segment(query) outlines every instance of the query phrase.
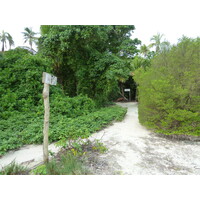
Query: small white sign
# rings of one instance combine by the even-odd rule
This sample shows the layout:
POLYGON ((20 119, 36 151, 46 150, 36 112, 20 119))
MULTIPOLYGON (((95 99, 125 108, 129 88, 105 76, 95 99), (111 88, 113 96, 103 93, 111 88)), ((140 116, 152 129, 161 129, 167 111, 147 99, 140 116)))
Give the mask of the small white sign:
POLYGON ((42 82, 48 84, 52 85, 56 85, 57 83, 57 77, 45 72, 43 72, 43 75, 42 82))
POLYGON ((125 92, 130 92, 130 89, 124 89, 125 92))

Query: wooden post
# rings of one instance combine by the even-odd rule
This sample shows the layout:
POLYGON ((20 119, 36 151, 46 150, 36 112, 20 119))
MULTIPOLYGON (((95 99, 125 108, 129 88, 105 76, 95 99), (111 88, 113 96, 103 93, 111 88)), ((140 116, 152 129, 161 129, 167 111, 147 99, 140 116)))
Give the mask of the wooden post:
POLYGON ((44 119, 43 136, 43 158, 45 163, 48 162, 48 138, 49 122, 50 111, 49 100, 49 84, 45 83, 44 84, 43 94, 44 102, 44 108, 45 112, 44 115, 44 119))
POLYGON ((44 119, 43 136, 43 157, 44 163, 47 163, 48 161, 48 153, 49 155, 48 148, 48 138, 49 124, 50 112, 49 97, 49 93, 50 85, 56 85, 57 83, 57 77, 54 76, 45 72, 43 72, 42 82, 44 83, 43 95, 44 103, 44 119))

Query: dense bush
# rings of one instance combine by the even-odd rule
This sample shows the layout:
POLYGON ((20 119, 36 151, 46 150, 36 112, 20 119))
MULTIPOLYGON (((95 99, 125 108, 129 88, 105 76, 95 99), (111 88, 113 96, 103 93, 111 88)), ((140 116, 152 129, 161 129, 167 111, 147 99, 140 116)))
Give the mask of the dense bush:
POLYGON ((139 86, 138 88, 139 92, 139 118, 140 122, 150 128, 154 129, 158 132, 166 134, 179 134, 200 136, 200 61, 200 38, 194 39, 184 38, 168 52, 163 52, 159 54, 153 59, 151 68, 146 71, 143 69, 138 69, 135 74, 135 79, 139 86))
MULTIPOLYGON (((13 112, 27 112, 33 111, 38 112, 43 111, 43 107, 42 92, 43 88, 42 79, 42 71, 51 72, 49 65, 49 61, 36 55, 32 55, 27 51, 23 49, 15 49, 17 50, 12 50, 5 53, 0 61, 0 116, 5 119, 14 114, 13 112)), ((52 101, 51 110, 53 112, 59 112, 65 114, 69 117, 82 115, 92 111, 96 107, 93 101, 85 96, 80 95, 79 97, 71 98, 67 97, 63 92, 60 85, 50 87, 50 101, 52 101)))
POLYGON ((0 105, 0 117, 6 119, 14 113, 11 112, 16 111, 22 112, 29 111, 34 111, 37 105, 41 105, 41 101, 43 84, 41 82, 42 72, 45 71, 49 72, 50 70, 48 67, 48 62, 47 60, 35 55, 31 55, 29 52, 23 49, 16 49, 4 53, 3 57, 0 60, 0 100, 1 98, 0 105))
POLYGON ((66 116, 72 118, 87 114, 93 111, 95 111, 96 107, 95 102, 91 99, 86 96, 80 95, 72 98, 70 97, 54 93, 51 97, 50 102, 51 100, 51 113, 58 113, 66 116))
MULTIPOLYGON (((0 59, 0 139, 0 155, 2 155, 9 150, 14 149, 26 144, 38 143, 42 143, 43 133, 42 135, 43 123, 43 117, 44 113, 42 93, 43 88, 42 79, 42 71, 51 72, 49 60, 43 58, 38 55, 34 55, 23 49, 18 48, 4 53, 0 59)), ((51 86, 50 89, 50 142, 56 141, 62 139, 75 139, 81 137, 86 137, 94 131, 98 130, 115 119, 124 115, 125 110, 117 107, 107 108, 98 110, 94 101, 86 96, 80 95, 72 98, 67 96, 59 84, 56 86, 51 86)))

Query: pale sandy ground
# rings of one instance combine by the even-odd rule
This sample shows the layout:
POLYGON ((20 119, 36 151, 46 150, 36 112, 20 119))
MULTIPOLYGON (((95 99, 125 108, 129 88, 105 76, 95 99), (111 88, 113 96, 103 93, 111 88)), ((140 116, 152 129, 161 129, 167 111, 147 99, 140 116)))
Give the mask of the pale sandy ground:
MULTIPOLYGON (((32 168, 37 165, 42 163, 43 161, 43 149, 42 145, 27 145, 15 151, 11 151, 1 158, 0 159, 0 169, 5 166, 9 164, 13 161, 15 161, 15 163, 21 164, 27 167, 32 168)), ((51 144, 50 146, 49 144, 49 149, 51 152, 58 153, 60 149, 53 144, 51 144)))
POLYGON ((91 138, 101 139, 104 144, 108 147, 108 151, 105 155, 101 155, 99 159, 103 162, 107 161, 107 163, 97 170, 93 170, 98 174, 113 174, 142 175, 173 175, 200 174, 200 142, 180 141, 175 141, 160 137, 152 133, 148 130, 139 124, 138 118, 138 114, 137 103, 119 103, 119 105, 129 108, 127 114, 124 120, 113 125, 99 132, 94 134, 91 138))
MULTIPOLYGON (((99 139, 107 146, 108 150, 106 153, 101 155, 96 158, 96 161, 99 166, 98 168, 90 166, 95 174, 114 174, 137 175, 165 175, 169 174, 173 175, 200 174, 200 148, 199 146, 200 142, 180 141, 175 141, 160 137, 157 136, 139 124, 138 119, 137 103, 131 103, 117 103, 120 105, 128 108, 127 114, 122 122, 118 122, 99 132, 94 134, 90 138, 90 140, 99 139)), ((18 163, 22 163, 30 167, 32 167, 42 162, 42 145, 28 145, 15 152, 10 152, 0 159, 0 168, 8 164, 14 160, 18 163)), ((58 148, 51 144, 49 149, 53 152, 59 152, 58 148)))

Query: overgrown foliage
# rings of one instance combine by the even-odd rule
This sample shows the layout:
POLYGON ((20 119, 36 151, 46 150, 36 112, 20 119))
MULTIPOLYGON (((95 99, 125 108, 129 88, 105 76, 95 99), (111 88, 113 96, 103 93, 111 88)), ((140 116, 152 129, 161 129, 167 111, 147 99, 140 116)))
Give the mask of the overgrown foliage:
POLYGON ((166 51, 159 54, 153 59, 151 68, 145 71, 145 70, 141 68, 136 71, 134 76, 136 81, 139 85, 139 118, 140 122, 150 128, 154 129, 158 132, 166 134, 174 134, 191 135, 200 136, 200 58, 200 38, 192 39, 184 37, 179 42, 176 47, 175 45, 170 51, 166 51))
POLYGON ((134 74, 134 71, 140 68, 143 68, 145 70, 149 67, 151 66, 151 61, 152 57, 151 56, 144 58, 140 56, 135 56, 135 57, 131 62, 131 67, 134 74))
MULTIPOLYGON (((110 123, 114 120, 122 120, 126 112, 126 109, 117 106, 111 107, 103 108, 94 112, 77 116, 71 116, 71 118, 65 114, 60 113, 56 112, 51 114, 50 134, 49 138, 50 142, 61 140, 60 141, 61 144, 65 143, 69 139, 87 138, 92 133, 101 129, 110 123)), ((26 144, 42 143, 43 135, 42 136, 43 122, 43 111, 42 111, 35 113, 37 112, 20 113, 9 118, 9 120, 1 120, 0 129, 0 155, 5 154, 9 150, 18 148, 26 144)), ((76 112, 75 108, 73 112, 76 112)))
POLYGON ((0 171, 0 175, 24 175, 28 174, 29 170, 29 169, 23 166, 18 164, 13 161, 14 162, 12 162, 8 165, 7 166, 2 168, 0 171))
POLYGON ((40 165, 31 171, 30 174, 39 175, 87 175, 92 174, 89 167, 90 167, 90 163, 94 161, 93 160, 92 156, 96 158, 99 154, 105 153, 107 150, 106 146, 98 140, 91 141, 89 140, 85 140, 87 141, 76 142, 66 149, 63 149, 60 153, 56 155, 47 163, 46 164, 40 165))
POLYGON ((83 163, 79 160, 77 156, 73 155, 72 152, 68 152, 61 156, 61 157, 59 161, 56 161, 56 159, 51 160, 50 162, 44 165, 41 165, 36 168, 37 169, 32 170, 32 173, 35 175, 85 175, 89 174, 89 171, 84 167, 83 163))
POLYGON ((38 166, 31 170, 29 168, 17 163, 14 161, 12 162, 8 165, 3 167, 0 171, 0 175, 85 175, 92 174, 92 173, 89 168, 91 162, 96 162, 92 160, 94 156, 95 158, 100 154, 105 153, 107 150, 106 146, 99 140, 96 140, 92 141, 88 140, 84 141, 82 140, 78 142, 74 141, 71 145, 66 148, 64 148, 57 154, 52 155, 51 160, 47 163, 38 166))
POLYGON ((87 95, 101 105, 109 100, 113 98, 113 94, 119 92, 118 82, 123 82, 129 78, 130 72, 130 60, 138 51, 136 45, 140 44, 139 40, 130 38, 131 34, 135 28, 134 26, 116 26, 112 25, 108 26, 54 26, 41 26, 42 36, 40 39, 39 49, 42 54, 52 60, 53 64, 54 72, 59 78, 60 83, 62 84, 65 91, 71 96, 75 96, 81 94, 87 95))
MULTIPOLYGON (((4 53, 0 58, 0 141, 0 155, 4 155, 7 151, 18 148, 25 144, 42 143, 43 116, 44 112, 42 95, 43 85, 41 82, 43 71, 51 72, 50 65, 50 61, 38 55, 32 55, 29 51, 19 48, 4 53)), ((83 138, 88 137, 91 133, 100 129, 113 120, 120 118, 127 112, 123 109, 118 107, 103 108, 98 110, 94 101, 83 94, 72 98, 67 96, 59 84, 56 86, 52 86, 50 89, 50 103, 51 107, 50 124, 50 142, 61 140, 83 138)))
POLYGON ((12 50, 5 52, 3 56, 0 60, 0 100, 1 98, 0 105, 0 117, 6 119, 10 116, 14 114, 13 112, 26 112, 35 111, 37 105, 42 105, 41 102, 42 86, 41 81, 42 71, 50 71, 48 64, 49 64, 48 60, 42 58, 36 55, 31 55, 27 50, 19 49, 12 50))

